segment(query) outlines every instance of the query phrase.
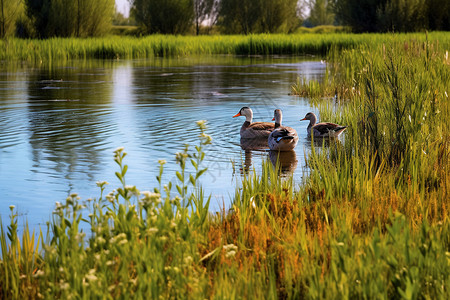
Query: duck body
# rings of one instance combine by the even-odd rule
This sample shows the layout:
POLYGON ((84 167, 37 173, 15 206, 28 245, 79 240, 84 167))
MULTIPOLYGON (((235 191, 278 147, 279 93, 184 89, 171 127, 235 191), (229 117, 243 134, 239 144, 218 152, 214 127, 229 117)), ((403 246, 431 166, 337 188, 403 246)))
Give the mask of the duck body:
POLYGON ((289 151, 293 150, 296 146, 298 142, 298 137, 297 132, 293 128, 281 125, 282 117, 281 110, 278 109, 274 112, 275 128, 269 136, 268 139, 268 145, 270 150, 281 151, 289 151))
POLYGON ((317 118, 315 114, 309 111, 304 118, 299 121, 305 120, 309 120, 310 124, 308 125, 307 130, 308 137, 314 136, 312 137, 327 138, 337 138, 348 126, 343 126, 336 124, 328 122, 322 122, 316 124, 317 118))
POLYGON ((245 116, 246 120, 242 126, 240 130, 240 136, 244 139, 263 138, 267 139, 270 134, 275 128, 275 124, 268 122, 256 122, 252 123, 253 114, 252 110, 248 107, 242 107, 239 112, 239 113, 232 117, 245 116))

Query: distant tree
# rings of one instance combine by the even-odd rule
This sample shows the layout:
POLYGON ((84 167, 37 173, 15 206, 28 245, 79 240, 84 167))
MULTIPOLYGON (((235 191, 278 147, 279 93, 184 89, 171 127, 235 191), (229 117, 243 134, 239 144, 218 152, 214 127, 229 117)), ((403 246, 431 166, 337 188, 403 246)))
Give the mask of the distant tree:
POLYGON ((220 24, 224 33, 242 33, 246 34, 258 32, 286 32, 291 31, 294 27, 298 26, 299 20, 297 13, 297 0, 222 0, 220 11, 220 24))
POLYGON ((300 21, 297 12, 297 0, 260 0, 261 10, 260 28, 262 32, 288 32, 292 31, 299 26, 300 21))
POLYGON ((337 19, 341 24, 351 26, 354 32, 385 32, 390 31, 401 32, 405 32, 425 30, 450 30, 450 0, 334 0, 334 8, 337 19))
POLYGON ((130 0, 132 12, 136 19, 136 21, 143 31, 145 33, 181 34, 187 32, 192 26, 194 18, 194 0, 130 0))
POLYGON ((212 21, 217 20, 217 16, 218 10, 217 8, 219 4, 219 0, 194 0, 194 19, 195 23, 196 35, 199 35, 201 24, 209 19, 210 23, 211 24, 215 24, 210 21, 212 21))
POLYGON ((378 7, 382 6, 387 0, 334 0, 334 8, 337 20, 343 25, 351 26, 354 32, 374 32, 378 31, 378 22, 377 13, 378 7))
POLYGON ((309 0, 308 4, 310 11, 310 15, 308 19, 312 26, 327 25, 331 25, 335 22, 335 17, 331 3, 331 1, 325 0, 309 0))
POLYGON ((252 32, 256 31, 257 23, 259 18, 260 12, 259 0, 221 0, 220 17, 220 22, 222 29, 224 33, 239 33, 248 34, 252 32))
POLYGON ((427 14, 429 29, 432 30, 437 30, 450 31, 450 0, 427 0, 427 14))
POLYGON ((377 11, 378 30, 386 32, 391 31, 401 32, 416 31, 428 28, 427 19, 427 7, 426 0, 388 0, 384 6, 380 6, 377 11))
POLYGON ((109 31, 114 13, 114 0, 24 0, 27 10, 27 15, 32 20, 37 35, 42 38, 54 36, 58 36, 69 37, 74 36, 78 37, 97 36, 102 35, 109 31))
POLYGON ((23 12, 23 2, 16 0, 0 0, 0 38, 4 38, 13 35, 16 29, 16 22, 21 16, 23 12))

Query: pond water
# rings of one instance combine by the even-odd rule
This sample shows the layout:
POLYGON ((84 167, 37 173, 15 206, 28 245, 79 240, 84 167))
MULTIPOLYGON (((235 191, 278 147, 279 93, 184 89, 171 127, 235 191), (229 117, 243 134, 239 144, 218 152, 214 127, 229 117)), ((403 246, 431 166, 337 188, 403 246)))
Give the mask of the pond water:
POLYGON ((239 130, 244 121, 244 117, 232 118, 242 106, 250 106, 254 113, 254 121, 271 121, 274 108, 283 110, 283 124, 297 129, 300 140, 294 152, 283 157, 287 164, 286 172, 292 172, 296 181, 300 182, 304 160, 304 150, 311 146, 306 139, 307 122, 298 122, 311 109, 307 99, 289 95, 290 87, 299 76, 321 80, 325 71, 325 65, 311 57, 250 57, 210 56, 212 57, 121 61, 84 61, 55 66, 35 66, 2 64, 0 68, 0 214, 5 225, 11 204, 15 206, 23 220, 27 219, 32 227, 49 221, 56 200, 62 202, 70 193, 78 193, 83 200, 100 195, 96 181, 109 181, 106 192, 121 186, 113 173, 119 169, 113 160, 113 151, 122 145, 128 154, 124 161, 130 167, 126 177, 127 184, 135 185, 141 190, 151 190, 157 186, 158 159, 166 159, 163 181, 175 180, 175 170, 180 169, 175 160, 175 153, 183 150, 184 144, 197 145, 199 132, 194 121, 207 120, 207 133, 213 137, 213 144, 207 147, 204 165, 208 170, 200 180, 208 195, 212 194, 211 211, 216 211, 229 204, 245 168, 260 170, 262 159, 274 157, 265 151, 244 151, 240 143, 239 130))

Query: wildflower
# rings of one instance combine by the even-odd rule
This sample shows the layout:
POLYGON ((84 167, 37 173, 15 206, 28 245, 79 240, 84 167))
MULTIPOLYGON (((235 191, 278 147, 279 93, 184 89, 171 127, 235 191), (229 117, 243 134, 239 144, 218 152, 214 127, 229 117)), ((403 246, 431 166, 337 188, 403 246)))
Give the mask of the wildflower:
POLYGON ((185 264, 189 265, 190 264, 193 262, 193 258, 190 256, 188 256, 184 258, 184 260, 185 264))
POLYGON ((232 250, 232 251, 227 252, 225 256, 227 258, 233 258, 235 256, 236 252, 237 251, 232 250))
POLYGON ((13 210, 15 207, 15 205, 11 205, 9 206, 10 210, 13 210))
POLYGON ((200 121, 196 121, 196 124, 201 127, 202 126, 204 126, 206 122, 206 120, 198 120, 200 121))
POLYGON ((124 239, 122 240, 117 244, 120 245, 118 246, 123 245, 129 242, 128 241, 127 239, 124 239))
POLYGON ((148 229, 147 230, 147 234, 150 235, 151 235, 158 232, 158 228, 152 227, 148 229))
POLYGON ((85 277, 86 279, 92 282, 93 282, 97 280, 97 277, 95 275, 91 274, 87 274, 85 277))
POLYGON ((167 163, 167 161, 162 159, 158 160, 158 163, 161 165, 163 165, 167 163))
POLYGON ((60 282, 60 287, 62 290, 66 290, 70 287, 69 283, 65 282, 62 280, 60 282))
POLYGON ((232 244, 227 244, 229 245, 225 245, 224 244, 223 249, 228 252, 229 251, 236 251, 238 247, 236 245, 232 244))
POLYGON ((106 265, 109 266, 113 266, 115 263, 116 262, 110 260, 106 262, 106 265))
POLYGON ((38 270, 34 275, 34 277, 43 277, 45 273, 43 270, 38 270))
POLYGON ((102 186, 107 185, 110 184, 106 181, 97 181, 96 184, 98 187, 104 187, 102 186))
POLYGON ((116 149, 114 152, 116 153, 119 153, 123 151, 124 149, 124 147, 119 147, 117 148, 116 149))

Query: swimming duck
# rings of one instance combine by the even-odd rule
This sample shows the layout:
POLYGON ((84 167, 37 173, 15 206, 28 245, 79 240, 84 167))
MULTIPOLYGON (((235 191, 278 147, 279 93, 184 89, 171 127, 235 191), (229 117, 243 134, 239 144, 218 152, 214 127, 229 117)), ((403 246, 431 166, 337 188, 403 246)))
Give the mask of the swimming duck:
POLYGON ((275 128, 269 136, 268 141, 269 148, 272 150, 281 151, 289 151, 295 148, 298 141, 298 137, 297 133, 293 128, 281 125, 282 119, 282 113, 280 109, 276 109, 274 112, 274 116, 273 121, 275 121, 275 128))
POLYGON ((242 126, 240 130, 240 134, 241 138, 265 138, 267 139, 270 134, 273 130, 275 125, 274 123, 266 122, 256 122, 252 123, 253 114, 252 110, 248 107, 242 107, 239 112, 232 117, 245 116, 246 120, 242 126))
POLYGON ((323 122, 316 124, 317 118, 315 114, 311 112, 308 112, 304 118, 299 121, 307 120, 311 121, 307 128, 308 136, 309 137, 311 137, 312 132, 314 137, 331 137, 335 138, 339 136, 347 127, 348 126, 343 126, 332 123, 327 122, 323 122))

